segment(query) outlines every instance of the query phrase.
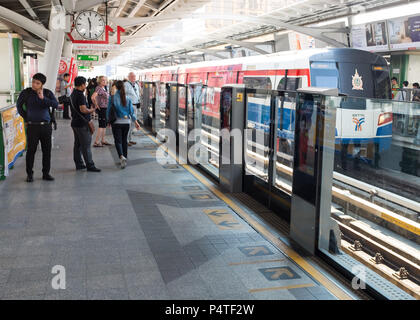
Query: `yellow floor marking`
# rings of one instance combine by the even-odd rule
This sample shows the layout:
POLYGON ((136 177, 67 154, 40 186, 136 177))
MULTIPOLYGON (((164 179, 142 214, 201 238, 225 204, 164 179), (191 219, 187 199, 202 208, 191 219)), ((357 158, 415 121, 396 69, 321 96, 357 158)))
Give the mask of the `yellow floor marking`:
POLYGON ((299 288, 312 287, 316 286, 313 284, 301 284, 299 285, 295 285, 276 287, 267 288, 253 289, 249 290, 250 293, 260 292, 267 291, 282 290, 299 288))
MULTIPOLYGON (((281 250, 286 255, 291 259, 336 297, 341 300, 352 300, 354 299, 310 264, 295 251, 271 233, 231 200, 194 169, 187 165, 181 165, 194 176, 219 198, 223 201, 235 212, 251 225, 253 228, 281 250)), ((157 140, 146 132, 143 128, 140 129, 151 139, 157 143, 157 140)), ((168 150, 168 154, 178 161, 178 157, 168 150)))
POLYGON ((233 263, 229 263, 229 266, 245 265, 250 264, 266 263, 275 262, 281 262, 287 260, 285 259, 277 259, 273 260, 265 260, 251 261, 241 262, 233 263))
POLYGON ((233 215, 226 210, 214 209, 206 209, 202 211, 209 217, 209 218, 213 223, 217 225, 219 229, 224 230, 230 230, 241 229, 242 225, 237 221, 233 215))

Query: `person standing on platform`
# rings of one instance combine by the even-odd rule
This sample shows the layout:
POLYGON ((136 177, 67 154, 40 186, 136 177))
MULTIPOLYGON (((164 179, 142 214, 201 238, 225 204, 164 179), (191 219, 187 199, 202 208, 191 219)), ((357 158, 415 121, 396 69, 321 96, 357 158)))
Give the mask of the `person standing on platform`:
MULTIPOLYGON (((417 82, 413 84, 413 94, 412 101, 416 102, 420 102, 420 87, 419 82, 418 84, 417 82)), ((420 130, 419 131, 420 133, 420 130)))
MULTIPOLYGON (((127 96, 131 101, 135 110, 136 115, 138 110, 140 106, 140 89, 138 84, 136 80, 136 76, 133 71, 128 74, 128 79, 129 80, 124 83, 125 91, 127 96)), ((129 146, 134 145, 137 143, 132 140, 132 135, 133 127, 134 126, 130 125, 130 129, 128 135, 128 144, 129 146)))
POLYGON ((53 93, 50 90, 42 88, 47 79, 45 75, 41 73, 36 73, 32 79, 32 88, 26 89, 20 93, 17 102, 17 110, 24 120, 27 130, 27 145, 26 162, 27 182, 33 182, 33 168, 35 155, 39 141, 41 142, 42 154, 42 164, 43 180, 52 181, 55 179, 50 175, 52 140, 52 123, 54 120, 51 115, 58 106, 58 103, 53 93))
POLYGON ((395 77, 394 76, 391 80, 392 99, 394 99, 396 96, 400 88, 398 84, 398 79, 395 77))
POLYGON ((71 87, 70 79, 70 75, 67 73, 65 73, 60 83, 60 92, 59 103, 63 103, 63 119, 67 119, 69 120, 71 119, 69 115, 69 102, 71 91, 70 87, 71 87))
POLYGON ((110 144, 105 140, 106 126, 107 125, 106 120, 106 113, 108 104, 109 96, 108 92, 105 89, 106 84, 107 80, 105 76, 100 76, 98 79, 98 85, 95 90, 95 91, 92 95, 92 104, 96 109, 98 113, 98 118, 99 126, 95 141, 93 147, 102 147, 105 145, 109 146, 110 144))
POLYGON ((130 99, 126 95, 124 82, 120 81, 116 81, 117 92, 110 98, 107 110, 107 120, 111 125, 116 149, 121 162, 121 169, 126 168, 128 148, 128 140, 127 138, 131 123, 132 121, 138 130, 140 127, 136 120, 135 110, 130 99), (111 119, 111 111, 114 115, 114 119, 111 119))
POLYGON ((72 119, 71 126, 73 130, 75 139, 73 152, 75 165, 77 170, 87 169, 87 171, 94 172, 100 172, 101 170, 95 167, 92 157, 91 149, 92 131, 91 114, 95 112, 95 107, 88 108, 86 98, 84 94, 86 87, 86 79, 81 76, 77 76, 74 81, 75 88, 72 93, 70 100, 72 112, 72 119), (85 162, 84 165, 82 158, 82 154, 85 162))

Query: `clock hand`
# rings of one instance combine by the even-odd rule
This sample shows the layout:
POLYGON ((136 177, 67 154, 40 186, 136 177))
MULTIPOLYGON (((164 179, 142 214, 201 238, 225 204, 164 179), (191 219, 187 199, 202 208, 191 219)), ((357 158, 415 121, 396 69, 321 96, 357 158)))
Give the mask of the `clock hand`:
POLYGON ((91 25, 91 21, 88 17, 89 27, 89 33, 91 39, 91 32, 92 26, 91 25))

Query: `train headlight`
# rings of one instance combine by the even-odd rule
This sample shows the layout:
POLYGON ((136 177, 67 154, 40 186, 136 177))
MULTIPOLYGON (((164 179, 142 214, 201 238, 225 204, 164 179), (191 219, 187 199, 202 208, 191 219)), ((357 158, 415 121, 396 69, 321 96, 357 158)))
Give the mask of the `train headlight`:
POLYGON ((380 114, 378 121, 378 126, 380 126, 388 123, 392 123, 393 119, 393 114, 390 112, 386 112, 388 113, 384 113, 380 114))

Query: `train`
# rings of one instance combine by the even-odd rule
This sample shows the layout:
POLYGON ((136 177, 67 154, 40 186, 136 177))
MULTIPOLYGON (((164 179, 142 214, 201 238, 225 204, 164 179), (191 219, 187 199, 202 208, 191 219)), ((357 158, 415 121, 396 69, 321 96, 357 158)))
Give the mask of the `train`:
MULTIPOLYGON (((348 96, 337 106, 336 129, 336 147, 342 154, 344 168, 346 163, 345 158, 356 155, 376 165, 380 154, 391 146, 393 117, 392 112, 390 74, 387 61, 379 55, 365 51, 349 48, 326 48, 284 52, 265 55, 196 63, 171 67, 158 68, 139 71, 138 75, 141 82, 152 82, 156 84, 158 98, 161 102, 160 108, 164 108, 167 94, 164 83, 175 82, 180 85, 178 97, 179 119, 179 130, 183 131, 188 122, 186 113, 187 103, 185 97, 201 96, 199 113, 202 118, 201 128, 206 135, 217 136, 220 128, 220 100, 221 88, 227 84, 244 84, 248 89, 282 90, 293 92, 300 88, 313 87, 338 88, 340 95, 348 96), (186 90, 191 90, 190 94, 186 95, 186 90)), ((293 97, 286 97, 277 111, 277 150, 278 154, 290 155, 293 148, 295 113, 293 97)), ((268 136, 271 107, 271 100, 266 96, 257 94, 247 99, 246 124, 247 128, 264 131, 268 136)), ((254 146, 254 149, 263 146, 254 146)))

